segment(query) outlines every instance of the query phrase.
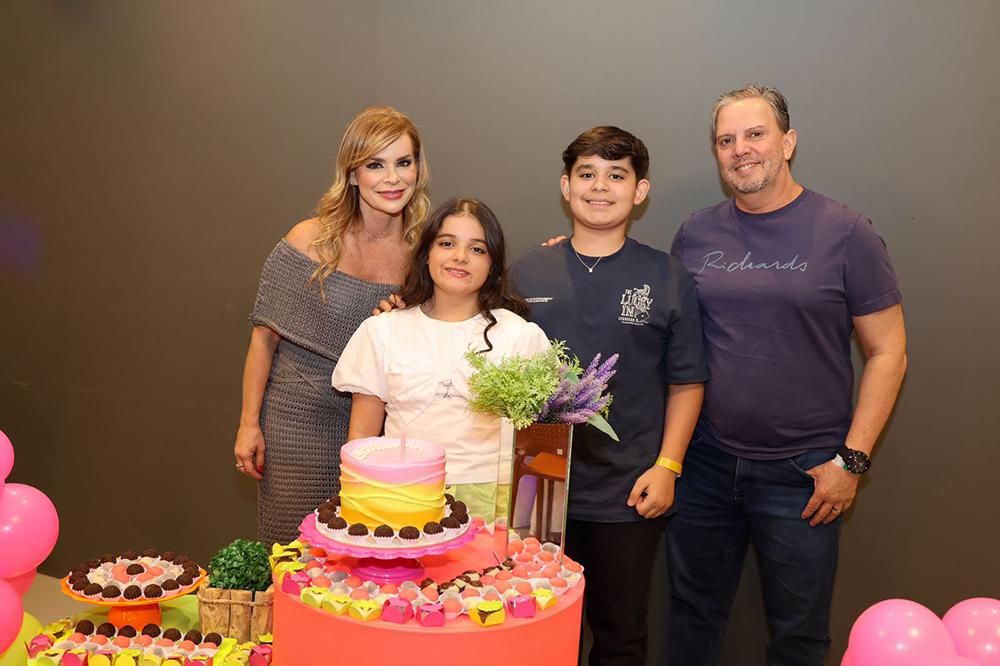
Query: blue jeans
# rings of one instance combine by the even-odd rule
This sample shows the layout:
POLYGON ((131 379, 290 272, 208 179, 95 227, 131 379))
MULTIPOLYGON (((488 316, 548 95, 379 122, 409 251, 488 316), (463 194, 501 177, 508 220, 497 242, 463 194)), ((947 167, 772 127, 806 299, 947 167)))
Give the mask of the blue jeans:
POLYGON ((829 620, 833 583, 837 562, 840 519, 813 527, 800 516, 814 489, 813 479, 804 472, 835 457, 832 450, 810 452, 791 458, 762 461, 732 456, 695 438, 689 446, 677 492, 678 512, 665 530, 671 594, 666 650, 669 666, 708 666, 718 664, 727 618, 738 586, 748 544, 753 546, 758 564, 770 640, 767 647, 768 666, 821 666, 830 647, 829 620))

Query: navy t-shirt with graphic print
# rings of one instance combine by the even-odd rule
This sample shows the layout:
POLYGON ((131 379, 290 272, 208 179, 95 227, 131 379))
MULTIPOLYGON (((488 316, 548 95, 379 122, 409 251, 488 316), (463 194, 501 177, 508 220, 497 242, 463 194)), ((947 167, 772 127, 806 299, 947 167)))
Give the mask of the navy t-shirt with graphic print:
POLYGON ((550 339, 564 340, 585 367, 598 352, 605 358, 618 352, 617 373, 609 385, 614 397, 609 420, 621 440, 617 443, 591 425, 574 427, 568 514, 570 518, 598 522, 630 522, 644 519, 626 502, 636 479, 656 461, 661 446, 667 384, 704 382, 707 377, 700 318, 694 282, 677 258, 627 238, 619 252, 602 258, 577 256, 568 240, 555 246, 530 249, 511 266, 510 275, 518 292, 528 300, 531 309, 529 319, 541 327, 550 339))
POLYGON ((872 314, 902 301, 886 246, 865 216, 822 195, 805 189, 793 202, 774 212, 756 215, 739 211, 732 199, 694 213, 678 230, 671 250, 693 275, 698 287, 710 375, 697 432, 699 438, 731 454, 758 459, 784 458, 815 450, 842 446, 851 423, 853 379, 851 352, 852 317, 872 314))

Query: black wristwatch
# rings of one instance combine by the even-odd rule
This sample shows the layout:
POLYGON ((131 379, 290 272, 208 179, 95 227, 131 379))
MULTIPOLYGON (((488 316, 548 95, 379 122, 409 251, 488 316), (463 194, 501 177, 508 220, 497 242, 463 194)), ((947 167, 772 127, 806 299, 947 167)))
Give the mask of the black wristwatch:
POLYGON ((871 463, 869 457, 862 451, 851 449, 846 446, 841 446, 837 451, 838 456, 842 459, 844 469, 853 474, 863 474, 869 470, 871 463))

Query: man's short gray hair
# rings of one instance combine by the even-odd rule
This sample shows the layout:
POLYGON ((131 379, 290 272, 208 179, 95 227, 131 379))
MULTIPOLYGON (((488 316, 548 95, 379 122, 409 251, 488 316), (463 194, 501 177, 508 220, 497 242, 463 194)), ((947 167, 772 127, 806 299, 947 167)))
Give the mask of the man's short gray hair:
POLYGON ((779 127, 783 133, 787 133, 790 127, 790 119, 786 99, 779 90, 769 85, 757 83, 750 83, 742 88, 725 93, 719 97, 713 105, 711 114, 712 122, 711 128, 712 140, 715 141, 718 112, 725 106, 736 101, 757 98, 762 98, 770 105, 774 113, 779 127))

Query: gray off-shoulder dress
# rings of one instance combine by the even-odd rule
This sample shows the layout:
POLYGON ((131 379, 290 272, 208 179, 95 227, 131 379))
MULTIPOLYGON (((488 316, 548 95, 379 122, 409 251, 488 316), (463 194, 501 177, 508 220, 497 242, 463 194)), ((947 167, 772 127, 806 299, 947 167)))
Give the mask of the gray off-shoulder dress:
POLYGON ((265 443, 265 467, 258 491, 258 538, 267 545, 295 540, 302 518, 339 489, 339 454, 347 438, 352 396, 337 392, 331 386, 331 373, 350 337, 378 303, 396 290, 398 286, 370 282, 338 271, 324 281, 325 302, 316 283, 308 284, 317 264, 281 239, 265 262, 250 322, 273 329, 280 335, 264 395, 260 423, 265 443))

